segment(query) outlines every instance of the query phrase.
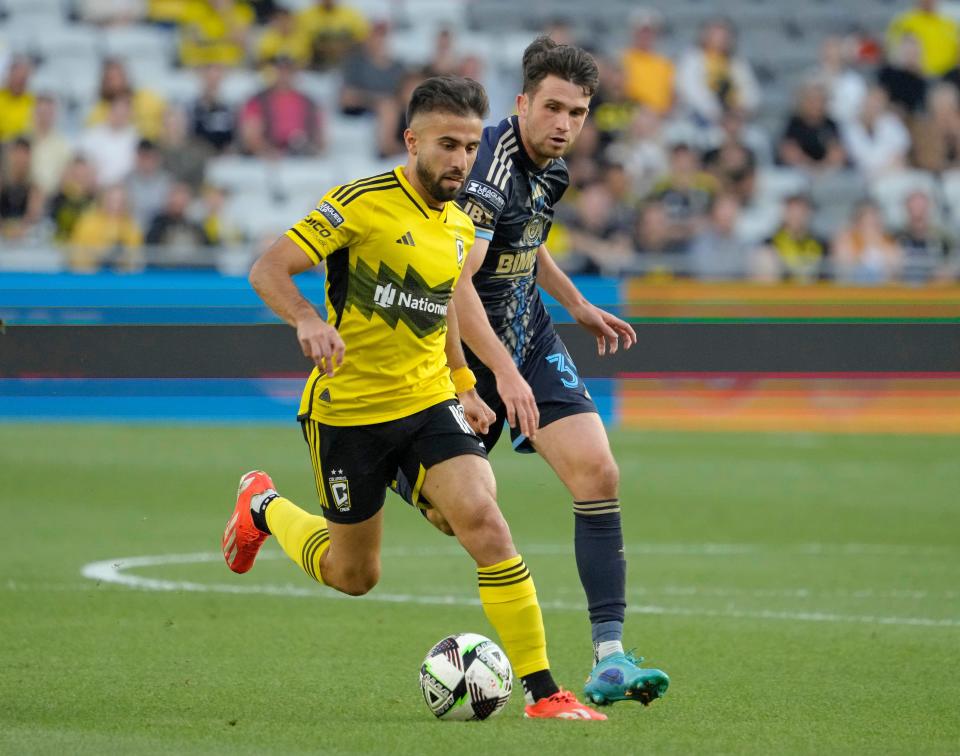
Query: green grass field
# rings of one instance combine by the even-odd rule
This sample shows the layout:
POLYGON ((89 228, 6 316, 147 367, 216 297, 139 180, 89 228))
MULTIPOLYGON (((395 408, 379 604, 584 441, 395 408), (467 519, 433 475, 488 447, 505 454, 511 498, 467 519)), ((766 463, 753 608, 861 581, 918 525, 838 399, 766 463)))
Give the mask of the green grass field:
MULTIPOLYGON (((0 754, 208 753, 611 754, 640 753, 958 753, 960 743, 960 438, 932 437, 616 433, 612 440, 622 468, 629 575, 628 643, 673 677, 669 696, 647 709, 626 703, 608 710, 609 723, 524 722, 519 692, 499 717, 486 723, 437 723, 421 700, 417 666, 432 643, 456 630, 493 634, 476 602, 473 565, 457 548, 392 496, 388 499, 383 581, 368 598, 335 598, 300 574, 273 543, 247 576, 231 575, 216 552, 240 473, 262 465, 288 497, 315 508, 308 458, 297 427, 0 425, 3 531, 0 561, 0 754), (104 561, 96 580, 81 576, 85 564, 104 561), (140 581, 138 588, 109 582, 109 575, 140 581)), ((572 553, 572 516, 566 495, 541 461, 500 450, 493 457, 503 508, 539 587, 554 670, 560 682, 579 691, 590 661, 589 630, 572 553)))

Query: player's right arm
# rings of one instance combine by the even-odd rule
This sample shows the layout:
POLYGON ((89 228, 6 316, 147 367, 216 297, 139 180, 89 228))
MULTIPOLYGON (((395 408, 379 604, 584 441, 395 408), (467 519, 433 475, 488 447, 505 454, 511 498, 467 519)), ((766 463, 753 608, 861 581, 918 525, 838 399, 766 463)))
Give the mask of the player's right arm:
POLYGON ((346 346, 336 328, 325 321, 299 290, 293 280, 293 276, 317 265, 330 254, 348 247, 352 243, 362 239, 370 230, 370 215, 352 207, 348 213, 335 197, 346 188, 338 187, 327 194, 314 210, 296 224, 274 243, 255 263, 249 275, 250 283, 265 302, 276 314, 296 329, 298 339, 304 354, 321 370, 331 377, 343 362, 346 346))
POLYGON ((505 407, 508 421, 513 428, 519 424, 521 432, 530 439, 534 439, 539 423, 539 413, 532 390, 519 372, 510 354, 491 326, 479 295, 473 285, 472 278, 482 265, 489 245, 488 239, 477 237, 466 259, 463 271, 454 291, 453 298, 456 309, 461 338, 473 352, 493 373, 496 379, 498 392, 505 407))
POLYGON ((314 266, 313 261, 303 253, 300 247, 286 236, 282 236, 254 263, 249 275, 249 281, 258 294, 277 315, 296 329, 297 337, 304 355, 331 377, 344 360, 345 344, 336 329, 321 318, 314 307, 302 294, 292 277, 314 266))

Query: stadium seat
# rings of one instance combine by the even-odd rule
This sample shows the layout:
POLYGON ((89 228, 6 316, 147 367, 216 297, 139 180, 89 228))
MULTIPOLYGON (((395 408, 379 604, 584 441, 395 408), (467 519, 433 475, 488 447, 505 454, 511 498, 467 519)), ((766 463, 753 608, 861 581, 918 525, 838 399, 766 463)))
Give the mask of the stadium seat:
POLYGON ((782 210, 780 204, 765 198, 753 205, 747 206, 742 212, 736 223, 736 235, 742 241, 752 245, 760 244, 774 233, 780 221, 782 210))
POLYGON ((830 236, 848 222, 857 203, 867 195, 866 181, 862 175, 852 169, 841 171, 831 171, 816 175, 812 180, 810 186, 810 195, 815 208, 814 219, 818 231, 825 235, 830 236))
POLYGON ((66 4, 60 0, 1 0, 0 9, 9 19, 16 19, 26 16, 46 18, 54 17, 60 19, 65 16, 66 4))
POLYGON ((240 107, 251 97, 265 86, 265 82, 258 72, 245 69, 230 69, 224 76, 221 87, 221 92, 224 102, 235 107, 240 107))
POLYGON ((332 159, 286 158, 278 161, 271 169, 275 178, 277 191, 289 201, 305 201, 308 207, 316 203, 324 193, 332 187, 347 180, 341 173, 339 165, 332 159))
POLYGON ((33 50, 44 59, 65 59, 72 58, 78 60, 77 65, 86 65, 86 61, 97 58, 101 55, 101 36, 97 29, 77 24, 66 26, 52 26, 41 23, 30 32, 34 35, 33 50))
POLYGON ((26 244, 20 247, 4 241, 4 249, 0 250, 0 271, 7 272, 30 272, 51 273, 62 272, 65 268, 65 263, 61 254, 56 248, 48 247, 31 246, 26 244))
POLYGON ((231 192, 245 193, 254 191, 269 193, 273 186, 272 173, 265 162, 255 158, 228 155, 214 158, 207 162, 205 173, 205 179, 208 183, 231 192))
POLYGON ((790 168, 771 166, 759 169, 757 175, 757 182, 756 195, 766 201, 777 201, 793 194, 807 192, 810 187, 809 177, 801 171, 790 168))
POLYGON ((327 154, 341 156, 355 156, 363 159, 372 157, 374 153, 376 140, 376 123, 373 118, 361 117, 345 117, 335 114, 330 114, 327 123, 327 154))
POLYGON ((124 59, 131 64, 138 59, 145 58, 172 61, 175 48, 175 39, 171 33, 154 27, 139 25, 128 25, 109 29, 103 35, 103 54, 124 59))

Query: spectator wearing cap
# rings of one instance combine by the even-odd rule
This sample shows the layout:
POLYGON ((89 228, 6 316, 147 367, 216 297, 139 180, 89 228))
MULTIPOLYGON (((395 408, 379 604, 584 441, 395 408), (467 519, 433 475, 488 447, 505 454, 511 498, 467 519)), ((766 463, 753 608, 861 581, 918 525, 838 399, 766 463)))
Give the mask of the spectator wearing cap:
POLYGON ((0 144, 20 135, 29 135, 32 129, 35 97, 28 89, 29 80, 32 72, 32 64, 27 57, 14 57, 9 64, 4 83, 0 90, 0 144))
POLYGON ((731 21, 724 18, 716 18, 705 23, 701 31, 698 45, 685 53, 678 64, 676 85, 678 99, 697 123, 704 125, 714 125, 718 123, 723 112, 730 109, 737 109, 749 115, 758 107, 760 99, 760 91, 753 71, 747 60, 736 53, 735 44, 735 30, 731 21))
POLYGON ((31 141, 32 147, 31 173, 33 181, 46 198, 56 190, 65 169, 73 155, 73 145, 60 131, 57 126, 58 107, 55 98, 47 94, 37 95, 34 114, 34 126, 31 141))
POLYGON ((675 69, 672 61, 666 56, 657 51, 657 45, 662 26, 662 16, 655 9, 637 8, 630 13, 631 43, 622 53, 621 63, 625 79, 624 86, 626 95, 638 103, 647 107, 660 116, 667 114, 673 107, 675 69))
POLYGON ((912 35, 918 40, 921 54, 920 58, 923 74, 929 77, 941 76, 958 64, 958 27, 955 21, 939 12, 937 0, 916 0, 914 8, 901 14, 893 19, 888 29, 887 42, 889 49, 895 49, 905 35, 912 35))
POLYGON ((355 47, 361 44, 367 37, 370 31, 369 23, 361 13, 334 0, 316 0, 313 4, 300 11, 296 18, 296 25, 305 34, 309 42, 313 67, 322 70, 340 65, 355 47))
POLYGON ((296 67, 291 59, 281 56, 274 61, 272 83, 249 99, 241 111, 239 129, 242 148, 248 154, 264 157, 283 155, 310 155, 322 151, 324 144, 323 117, 322 110, 307 95, 296 88, 294 82, 296 67))
POLYGON ((125 183, 131 211, 141 228, 148 228, 152 220, 164 206, 172 183, 172 177, 162 166, 162 158, 156 145, 148 140, 141 140, 138 145, 134 167, 125 183))
POLYGON ((779 147, 779 158, 784 165, 808 169, 837 168, 844 166, 846 159, 838 126, 827 113, 827 92, 818 81, 810 81, 803 84, 799 90, 796 108, 790 116, 779 147))
POLYGON ((293 15, 289 9, 281 6, 275 9, 266 28, 262 32, 256 44, 256 64, 261 65, 266 64, 278 58, 283 57, 291 59, 301 68, 306 67, 311 62, 311 43, 308 35, 303 28, 296 24, 293 15))
POLYGON ((825 275, 825 264, 828 252, 827 243, 812 231, 813 206, 809 197, 804 194, 794 194, 784 200, 781 225, 755 252, 751 265, 752 276, 756 279, 770 282, 777 281, 790 281, 800 283, 807 283, 817 280, 825 275))

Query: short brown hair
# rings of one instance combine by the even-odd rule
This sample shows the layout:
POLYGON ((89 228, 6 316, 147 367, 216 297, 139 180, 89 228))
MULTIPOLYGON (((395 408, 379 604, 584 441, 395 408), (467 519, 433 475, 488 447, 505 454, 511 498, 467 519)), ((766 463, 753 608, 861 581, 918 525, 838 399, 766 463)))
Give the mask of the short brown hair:
POLYGON ((475 115, 484 120, 489 112, 489 104, 485 90, 477 81, 464 77, 444 75, 426 79, 416 87, 411 95, 407 109, 406 118, 408 126, 417 114, 438 111, 446 112, 458 116, 475 115))
POLYGON ((523 93, 532 94, 547 76, 552 75, 581 87, 585 95, 593 97, 599 87, 599 72, 597 64, 592 55, 580 47, 558 43, 546 35, 540 35, 524 51, 522 63, 523 73, 523 93))

